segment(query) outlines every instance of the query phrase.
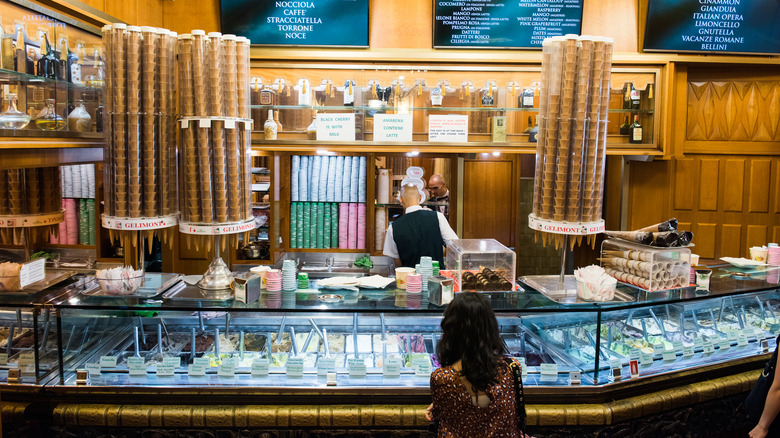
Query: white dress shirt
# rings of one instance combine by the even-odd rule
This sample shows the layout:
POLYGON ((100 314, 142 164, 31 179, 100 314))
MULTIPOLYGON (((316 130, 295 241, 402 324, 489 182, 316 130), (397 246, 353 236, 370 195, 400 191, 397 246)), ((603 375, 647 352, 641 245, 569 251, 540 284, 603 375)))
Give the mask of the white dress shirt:
MULTIPOLYGON (((458 239, 458 237, 443 214, 436 211, 442 239, 443 239, 446 246, 448 241, 458 239)), ((399 258, 399 255, 397 247, 393 237, 393 227, 391 223, 387 230, 384 243, 383 254, 386 256, 394 258, 399 258)), ((408 214, 422 209, 422 207, 418 205, 407 207, 404 214, 408 214)))

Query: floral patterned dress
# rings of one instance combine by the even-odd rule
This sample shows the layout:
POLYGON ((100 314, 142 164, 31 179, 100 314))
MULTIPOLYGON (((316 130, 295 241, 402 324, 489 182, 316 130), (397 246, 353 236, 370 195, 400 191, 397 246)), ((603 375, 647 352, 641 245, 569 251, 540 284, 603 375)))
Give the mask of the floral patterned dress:
POLYGON ((517 417, 513 375, 507 364, 499 360, 497 383, 487 389, 491 402, 483 409, 472 404, 472 397, 460 378, 459 372, 449 366, 437 369, 432 373, 430 383, 433 404, 432 417, 439 421, 438 438, 451 438, 498 437, 515 438, 524 436, 517 430, 517 417))

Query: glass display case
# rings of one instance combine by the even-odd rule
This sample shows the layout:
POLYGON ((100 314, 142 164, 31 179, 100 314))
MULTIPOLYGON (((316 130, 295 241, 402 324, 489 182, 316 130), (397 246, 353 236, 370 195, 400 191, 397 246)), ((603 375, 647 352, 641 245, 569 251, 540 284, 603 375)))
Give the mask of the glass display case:
MULTIPOLYGON (((124 387, 207 388, 217 392, 233 387, 252 387, 274 392, 337 386, 334 390, 353 388, 393 388, 399 394, 419 395, 427 390, 430 371, 439 365, 435 356, 442 308, 399 289, 330 290, 313 288, 282 293, 280 303, 263 290, 258 301, 246 304, 233 301, 209 301, 161 296, 150 300, 92 296, 73 290, 53 305, 61 314, 63 363, 59 390, 87 383, 76 371, 88 368, 92 373, 87 387, 124 387)), ((735 280, 725 271, 717 271, 709 292, 686 288, 652 294, 627 286, 620 286, 616 295, 622 298, 611 303, 557 302, 531 289, 506 292, 481 292, 490 299, 510 354, 526 362, 524 382, 530 391, 543 394, 555 387, 610 387, 622 382, 712 366, 758 356, 774 349, 774 338, 780 330, 780 290, 762 280, 735 280)))
MULTIPOLYGON (((252 112, 256 130, 261 130, 270 109, 277 120, 278 131, 275 139, 265 141, 260 134, 258 142, 264 144, 294 144, 314 140, 317 114, 355 114, 355 141, 386 142, 385 138, 377 133, 376 115, 407 115, 411 116, 409 138, 404 144, 423 144, 429 141, 429 120, 434 115, 467 115, 468 144, 525 147, 534 147, 539 105, 540 67, 516 66, 483 66, 479 68, 425 65, 400 68, 392 65, 385 66, 293 65, 276 64, 252 69, 252 112)), ((659 99, 656 99, 661 69, 651 67, 637 68, 614 67, 612 73, 608 120, 608 148, 641 150, 656 149, 658 142, 658 124, 655 117, 659 109, 659 99)))

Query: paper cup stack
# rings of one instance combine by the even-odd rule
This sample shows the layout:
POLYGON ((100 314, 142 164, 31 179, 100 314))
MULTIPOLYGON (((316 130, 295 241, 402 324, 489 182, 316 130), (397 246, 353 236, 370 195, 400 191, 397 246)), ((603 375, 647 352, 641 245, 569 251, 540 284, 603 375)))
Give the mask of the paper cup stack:
POLYGON ((266 273, 266 285, 269 295, 276 293, 277 299, 280 295, 279 294, 282 288, 282 280, 281 271, 277 269, 269 269, 266 273))
POLYGON ((406 289, 408 294, 420 294, 422 291, 422 276, 418 273, 411 273, 407 275, 406 281, 407 281, 406 285, 406 289))
POLYGON ((428 290, 428 278, 433 276, 433 269, 432 258, 428 256, 423 256, 420 260, 419 268, 416 268, 417 272, 421 275, 422 291, 427 292, 428 290))
POLYGON ((770 243, 768 246, 768 251, 767 262, 770 266, 769 271, 767 275, 767 282, 773 284, 778 284, 780 281, 780 246, 774 243, 770 243))
POLYGON ((295 261, 291 260, 286 260, 283 262, 282 273, 282 291, 295 291, 297 288, 297 274, 296 270, 295 261))

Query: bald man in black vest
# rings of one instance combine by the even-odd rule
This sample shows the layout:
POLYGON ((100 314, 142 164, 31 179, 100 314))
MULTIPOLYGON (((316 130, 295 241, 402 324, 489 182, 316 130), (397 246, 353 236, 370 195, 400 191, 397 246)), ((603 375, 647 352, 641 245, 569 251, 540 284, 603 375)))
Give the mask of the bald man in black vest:
POLYGON ((422 197, 417 187, 413 185, 402 186, 400 197, 402 206, 406 209, 404 215, 392 223, 388 228, 385 238, 383 254, 394 258, 398 266, 414 268, 419 262, 421 257, 428 256, 439 262, 439 266, 444 268, 443 249, 448 240, 459 239, 442 213, 424 209, 420 205, 422 197))

